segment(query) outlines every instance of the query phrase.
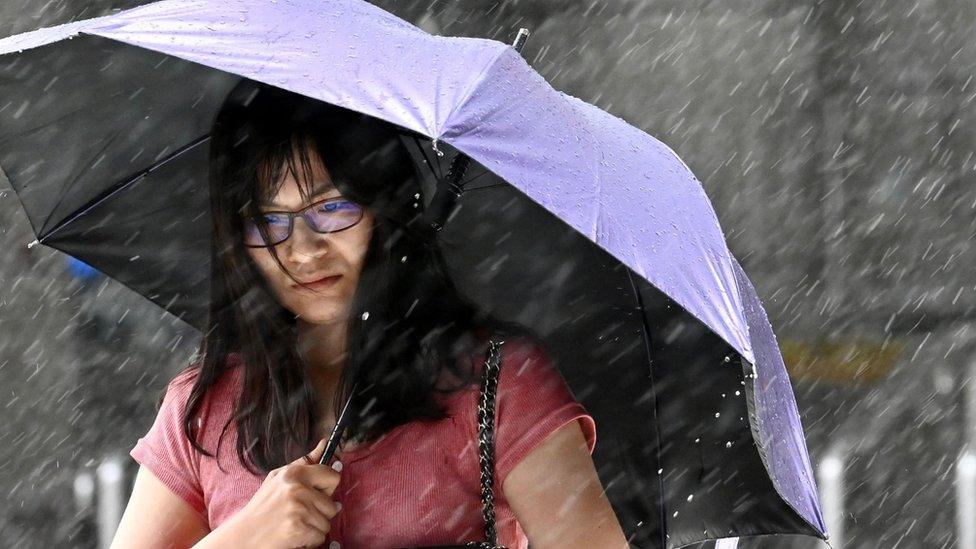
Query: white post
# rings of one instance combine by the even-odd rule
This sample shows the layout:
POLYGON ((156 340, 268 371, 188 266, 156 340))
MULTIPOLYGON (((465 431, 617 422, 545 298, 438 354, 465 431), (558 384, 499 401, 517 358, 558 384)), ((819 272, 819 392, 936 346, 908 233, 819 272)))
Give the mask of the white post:
POLYGON ((844 485, 844 460, 843 445, 838 444, 832 446, 819 463, 818 472, 818 482, 821 494, 821 498, 824 508, 824 517, 830 544, 833 549, 843 549, 845 541, 844 536, 844 518, 845 514, 844 485))
POLYGON ((75 504, 78 511, 84 511, 90 508, 93 504, 95 488, 95 482, 92 474, 86 470, 75 475, 73 483, 73 491, 75 504))
POLYGON ((956 464, 955 482, 957 535, 957 548, 962 549, 976 549, 976 359, 970 363, 968 370, 968 377, 965 381, 966 387, 965 393, 966 403, 965 414, 966 420, 963 447, 956 464))
POLYGON ((98 548, 103 549, 109 549, 111 543, 119 524, 124 508, 124 469, 122 459, 118 456, 113 455, 105 459, 98 467, 96 473, 98 480, 98 501, 97 516, 98 548))
POLYGON ((960 456, 957 463, 955 480, 956 486, 956 503, 958 549, 976 549, 976 456, 968 448, 960 456))

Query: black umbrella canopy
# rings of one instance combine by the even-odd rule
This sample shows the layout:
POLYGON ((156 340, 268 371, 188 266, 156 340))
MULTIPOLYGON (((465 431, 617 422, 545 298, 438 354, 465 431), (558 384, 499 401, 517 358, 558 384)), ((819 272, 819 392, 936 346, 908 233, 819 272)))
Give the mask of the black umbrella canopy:
POLYGON ((0 164, 19 197, 39 241, 85 261, 199 329, 205 321, 206 286, 209 273, 209 200, 207 188, 207 138, 214 114, 239 77, 143 49, 119 47, 117 42, 92 36, 74 38, 71 50, 53 44, 32 49, 0 67, 0 88, 9 103, 0 138, 0 164), (45 94, 23 96, 24 90, 45 89, 45 94), (27 109, 41 116, 20 116, 27 109), (173 93, 185 87, 197 93, 173 93), (146 86, 149 81, 166 83, 161 86, 146 86), (17 147, 3 146, 16 141, 17 147))
MULTIPOLYGON (((749 365, 724 341, 659 290, 496 175, 473 163, 465 178, 471 182, 441 234, 445 253, 462 291, 500 317, 521 322, 543 336, 571 390, 596 420, 598 442, 593 458, 617 516, 635 547, 680 547, 715 538, 780 532, 823 537, 777 494, 757 444, 749 365)), ((210 224, 207 176, 208 134, 213 115, 240 77, 142 49, 130 48, 95 36, 78 36, 70 50, 53 44, 35 48, 0 66, 0 92, 9 102, 0 137, 0 164, 20 198, 40 242, 82 259, 197 328, 204 327, 209 284, 210 224), (126 130, 108 134, 91 126, 99 123, 126 130), (21 95, 38 87, 53 92, 37 96, 21 95), (167 124, 150 126, 143 121, 163 118, 167 124), (27 107, 44 116, 19 116, 27 107)), ((428 202, 436 178, 456 153, 446 142, 438 145, 444 156, 433 155, 428 143, 405 134, 403 140, 430 179, 421 182, 428 202)))
MULTIPOLYGON (((545 339, 571 389, 596 420, 598 442, 593 455, 605 491, 634 547, 683 547, 708 539, 789 532, 820 537, 793 509, 777 497, 750 427, 756 419, 750 384, 745 382, 754 370, 730 345, 658 289, 497 176, 475 163, 466 176, 466 189, 442 234, 445 252, 462 289, 499 316, 531 326, 545 339)), ((441 158, 413 140, 412 155, 431 177, 422 187, 431 188, 435 179, 446 171, 454 149, 439 144, 447 153, 441 158)))

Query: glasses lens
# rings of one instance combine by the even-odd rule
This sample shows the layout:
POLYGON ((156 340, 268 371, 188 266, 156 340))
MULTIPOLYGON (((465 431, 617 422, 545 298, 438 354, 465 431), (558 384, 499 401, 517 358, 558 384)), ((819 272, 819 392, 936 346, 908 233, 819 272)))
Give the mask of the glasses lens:
POLYGON ((345 200, 323 202, 308 210, 306 219, 310 221, 315 231, 322 233, 339 231, 350 227, 360 220, 362 212, 361 208, 353 202, 345 200))
POLYGON ((266 214, 246 219, 244 223, 244 243, 248 246, 256 246, 275 245, 287 239, 289 232, 289 219, 287 215, 273 214, 266 214), (266 227, 270 241, 266 243, 260 231, 261 226, 266 227))

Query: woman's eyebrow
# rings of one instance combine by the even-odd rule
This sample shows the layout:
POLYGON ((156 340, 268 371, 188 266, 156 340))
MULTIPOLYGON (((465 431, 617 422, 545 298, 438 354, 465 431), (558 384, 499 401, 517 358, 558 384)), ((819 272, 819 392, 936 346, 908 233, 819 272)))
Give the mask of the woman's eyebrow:
MULTIPOLYGON (((318 195, 336 190, 334 183, 330 181, 326 181, 316 185, 312 190, 311 195, 313 197, 318 195)), ((271 207, 282 208, 284 207, 273 201, 262 201, 259 207, 271 207)))

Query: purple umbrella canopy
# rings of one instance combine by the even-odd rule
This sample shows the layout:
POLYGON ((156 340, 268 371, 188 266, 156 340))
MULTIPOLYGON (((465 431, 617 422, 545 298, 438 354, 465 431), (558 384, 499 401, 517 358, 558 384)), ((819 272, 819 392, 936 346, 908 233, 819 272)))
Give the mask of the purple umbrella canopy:
POLYGON ((497 188, 464 195, 444 233, 458 242, 456 265, 490 264, 492 280, 461 274, 469 292, 547 333, 564 377, 597 421, 598 443, 593 458, 621 524, 636 547, 679 547, 708 539, 767 534, 827 536, 795 400, 774 333, 752 284, 728 248, 716 215, 697 177, 667 145, 614 115, 553 88, 511 45, 488 39, 434 36, 371 4, 357 0, 165 0, 115 14, 34 31, 0 40, 0 165, 23 204, 38 241, 85 260, 196 327, 202 327, 209 269, 209 221, 206 178, 208 131, 224 97, 243 79, 250 79, 375 117, 426 139, 433 169, 445 151, 465 154, 497 188), (516 287, 532 280, 523 292, 533 299, 508 305, 500 288, 516 287), (151 235, 143 224, 149 215, 176 215, 184 223, 157 223, 151 235), (635 310, 635 293, 642 314, 620 313, 635 310))

